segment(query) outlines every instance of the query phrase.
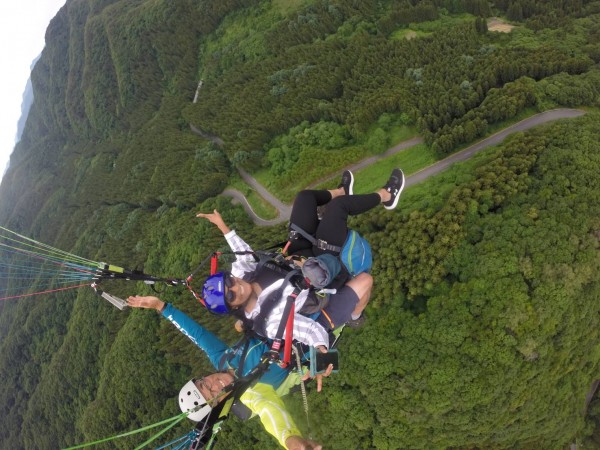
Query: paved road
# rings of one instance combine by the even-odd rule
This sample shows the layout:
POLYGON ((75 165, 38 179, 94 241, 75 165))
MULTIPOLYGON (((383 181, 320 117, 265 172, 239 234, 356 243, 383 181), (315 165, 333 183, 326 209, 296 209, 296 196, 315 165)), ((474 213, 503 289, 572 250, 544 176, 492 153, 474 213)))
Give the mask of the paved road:
MULTIPOLYGON (((242 206, 251 217, 255 223, 260 226, 272 226, 280 223, 288 219, 281 219, 280 215, 277 218, 268 220, 260 218, 254 211, 246 198, 243 193, 235 189, 228 188, 223 191, 221 195, 229 196, 233 198, 233 202, 241 204, 242 206)), ((286 213, 288 218, 291 211, 286 213)), ((284 205, 286 209, 291 209, 286 205, 284 205)))
POLYGON ((214 135, 204 131, 190 124, 190 128, 192 132, 202 137, 211 141, 217 145, 222 147, 224 143, 222 139, 217 136, 214 135))
MULTIPOLYGON (((445 170, 454 163, 464 161, 485 148, 499 144, 510 134, 520 131, 524 131, 536 126, 560 119, 579 117, 585 114, 584 111, 573 109, 555 109, 532 116, 508 127, 483 140, 432 165, 406 178, 406 186, 410 186, 420 182, 445 170)), ((244 181, 275 207, 279 212, 278 217, 269 221, 257 216, 242 193, 233 189, 226 189, 222 194, 234 197, 245 209, 257 225, 268 226, 286 222, 289 218, 291 211, 291 206, 283 203, 269 192, 246 172, 240 169, 240 173, 244 181)), ((403 142, 388 150, 384 154, 368 158, 347 168, 351 170, 359 170, 379 160, 390 156, 403 150, 423 142, 422 138, 418 137, 403 142)), ((332 178, 340 175, 337 173, 311 184, 308 188, 316 186, 332 178)), ((192 127, 192 131, 208 137, 196 128, 192 127)), ((212 135, 213 139, 219 139, 212 135)))
POLYGON ((233 189, 226 189, 223 193, 223 195, 228 195, 239 201, 257 225, 266 226, 272 226, 286 221, 289 219, 291 212, 291 206, 285 204, 273 195, 254 178, 240 167, 238 170, 243 180, 263 198, 277 209, 279 213, 277 218, 268 220, 258 217, 251 207, 244 195, 240 191, 233 189))
POLYGON ((445 170, 451 165, 457 162, 465 161, 471 157, 476 153, 490 146, 498 145, 509 135, 519 131, 523 131, 542 124, 560 119, 577 117, 586 113, 584 111, 573 109, 555 109, 538 114, 523 120, 506 128, 487 138, 459 152, 455 153, 444 159, 413 174, 406 179, 406 185, 407 187, 418 183, 445 170))
MULTIPOLYGON (((382 154, 370 157, 360 161, 344 169, 345 170, 347 169, 356 172, 382 159, 386 158, 423 142, 423 137, 415 137, 411 139, 404 141, 389 149, 382 154)), ((308 189, 313 189, 323 183, 333 178, 341 176, 343 171, 333 174, 318 180, 306 187, 308 189)))

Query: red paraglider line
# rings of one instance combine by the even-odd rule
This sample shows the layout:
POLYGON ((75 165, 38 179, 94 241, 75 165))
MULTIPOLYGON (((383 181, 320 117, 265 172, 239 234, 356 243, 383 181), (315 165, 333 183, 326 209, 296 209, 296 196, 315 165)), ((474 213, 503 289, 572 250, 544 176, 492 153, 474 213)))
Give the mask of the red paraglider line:
POLYGON ((5 300, 25 297, 43 294, 52 293, 60 291, 82 287, 91 285, 88 283, 84 283, 86 284, 81 284, 79 285, 49 290, 33 293, 19 295, 4 297, 0 298, 0 301, 5 300))

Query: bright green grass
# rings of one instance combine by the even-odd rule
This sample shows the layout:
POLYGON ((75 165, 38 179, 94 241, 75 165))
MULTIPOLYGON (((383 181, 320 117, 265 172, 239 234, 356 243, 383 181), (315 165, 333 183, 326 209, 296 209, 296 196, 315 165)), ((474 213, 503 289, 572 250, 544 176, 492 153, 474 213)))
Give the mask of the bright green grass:
POLYGON ((253 190, 251 190, 249 195, 245 196, 254 211, 260 218, 265 219, 275 219, 278 215, 278 211, 269 203, 259 195, 253 190))
MULTIPOLYGON (((437 162, 440 158, 425 144, 419 144, 390 157, 377 162, 366 168, 355 173, 356 180, 355 193, 366 193, 376 191, 384 184, 393 168, 400 167, 407 176, 425 168, 437 162)), ((334 174, 344 168, 322 162, 323 164, 317 164, 303 177, 294 177, 294 181, 283 187, 275 181, 268 169, 264 169, 252 175, 275 195, 284 201, 288 201, 293 198, 297 191, 306 187, 319 178, 325 178, 327 174, 334 174)), ((527 108, 512 118, 489 126, 485 135, 472 142, 463 145, 453 150, 457 152, 509 126, 540 112, 534 108, 527 108)), ((237 188, 251 196, 249 200, 258 215, 266 219, 275 217, 277 212, 260 197, 246 186, 245 191, 241 179, 237 188)), ((416 135, 416 131, 413 127, 403 126, 397 126, 390 130, 390 140, 394 142, 402 142, 416 135)), ((322 189, 334 188, 337 183, 338 179, 329 179, 316 187, 322 189)), ((366 153, 362 157, 367 157, 366 153)), ((354 163, 362 158, 358 158, 354 163)))
POLYGON ((416 127, 403 125, 399 126, 393 128, 389 133, 389 138, 390 142, 400 143, 410 139, 418 135, 416 127))
MULTIPOLYGON (((366 168, 355 173, 356 182, 354 191, 357 193, 365 193, 372 192, 380 188, 387 179, 392 169, 398 167, 402 169, 406 176, 408 176, 433 164, 441 159, 425 144, 419 144, 390 157, 377 162, 366 168)), ((505 128, 540 112, 533 108, 529 108, 522 111, 516 116, 510 119, 489 126, 485 135, 473 141, 454 149, 454 153, 464 149, 479 141, 484 139, 505 128)), ((330 188, 335 186, 337 180, 333 181, 330 180, 318 186, 318 188, 330 188)))
MULTIPOLYGON (((393 168, 400 167, 407 177, 439 161, 439 159, 429 146, 423 144, 419 144, 385 159, 379 161, 366 168, 355 173, 356 182, 354 191, 358 194, 374 192, 383 186, 393 168)), ((275 209, 240 180, 237 176, 231 186, 243 192, 247 197, 252 207, 259 216, 265 219, 275 218, 278 214, 275 209)), ((263 170, 254 174, 255 178, 279 197, 286 199, 315 180, 304 179, 282 191, 272 189, 270 185, 271 176, 268 170, 263 170)), ((515 117, 489 126, 486 135, 474 141, 455 149, 456 153, 485 138, 490 136, 499 131, 528 117, 535 115, 538 111, 534 108, 529 108, 522 111, 515 117)), ((414 129, 404 126, 395 129, 394 137, 400 136, 400 139, 394 139, 395 142, 401 142, 414 136, 414 129)), ((334 188, 338 180, 331 179, 316 187, 320 189, 334 188)), ((329 167, 328 173, 338 172, 340 168, 329 167)))
POLYGON ((291 202, 298 191, 320 180, 327 179, 321 186, 329 186, 338 183, 327 178, 341 171, 346 167, 371 156, 383 153, 393 146, 417 136, 418 132, 414 126, 404 125, 399 114, 387 114, 389 120, 384 125, 379 122, 372 125, 358 143, 334 150, 324 151, 314 148, 307 148, 302 151, 297 165, 301 170, 289 172, 285 179, 275 176, 268 168, 252 173, 255 178, 274 195, 284 202, 291 202), (385 130, 388 144, 377 149, 371 148, 369 142, 374 133, 381 129, 385 130))
POLYGON ((262 219, 272 219, 278 217, 278 211, 269 203, 259 195, 237 175, 236 175, 231 178, 230 188, 236 189, 244 194, 255 213, 262 219))
POLYGON ((366 168, 355 173, 355 185, 354 192, 359 194, 373 192, 381 188, 387 180, 393 168, 400 167, 406 176, 416 172, 437 162, 437 159, 430 147, 424 144, 417 145, 405 150, 390 157, 377 162, 366 168))
POLYGON ((266 169, 253 173, 256 180, 282 201, 288 203, 292 202, 297 192, 318 180, 327 178, 332 174, 342 171, 346 167, 369 156, 364 146, 350 146, 342 149, 327 151, 315 148, 307 148, 303 150, 298 161, 291 172, 287 173, 285 177, 274 177, 270 170, 266 169))

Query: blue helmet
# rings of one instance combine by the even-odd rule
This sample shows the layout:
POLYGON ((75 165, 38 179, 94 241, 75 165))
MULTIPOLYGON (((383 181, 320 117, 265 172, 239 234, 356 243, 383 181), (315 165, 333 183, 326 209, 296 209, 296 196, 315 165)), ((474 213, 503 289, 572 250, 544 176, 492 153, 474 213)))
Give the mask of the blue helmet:
POLYGON ((225 300, 225 288, 231 286, 230 274, 227 272, 217 272, 207 278, 203 286, 202 293, 202 297, 204 300, 206 308, 213 313, 222 315, 229 313, 229 309, 225 300))

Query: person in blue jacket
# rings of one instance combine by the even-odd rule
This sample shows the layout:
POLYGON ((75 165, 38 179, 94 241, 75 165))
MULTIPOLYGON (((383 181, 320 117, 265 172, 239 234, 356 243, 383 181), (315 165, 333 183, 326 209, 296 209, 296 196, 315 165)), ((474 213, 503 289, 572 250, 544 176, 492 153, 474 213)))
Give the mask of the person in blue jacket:
MULTIPOLYGON (((191 380, 181 389, 179 397, 181 410, 190 413, 189 418, 198 422, 206 419, 213 407, 228 395, 227 387, 233 384, 236 378, 248 375, 259 363, 262 356, 271 348, 258 338, 250 338, 245 352, 240 348, 231 347, 209 331, 172 305, 152 296, 129 296, 128 303, 129 307, 155 309, 206 354, 212 364, 218 372, 196 379, 191 380)), ((281 445, 289 450, 318 450, 322 448, 317 442, 303 438, 297 427, 287 411, 280 397, 286 394, 291 386, 300 382, 301 376, 297 371, 291 372, 272 363, 255 385, 248 388, 240 398, 241 402, 259 417, 266 430, 276 438, 281 445)), ((321 390, 322 376, 328 376, 333 368, 331 365, 323 375, 317 375, 317 391, 321 390)), ((301 379, 308 379, 307 374, 301 379)))

